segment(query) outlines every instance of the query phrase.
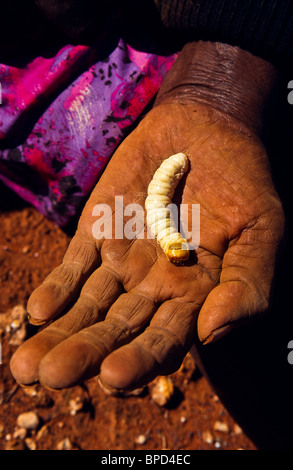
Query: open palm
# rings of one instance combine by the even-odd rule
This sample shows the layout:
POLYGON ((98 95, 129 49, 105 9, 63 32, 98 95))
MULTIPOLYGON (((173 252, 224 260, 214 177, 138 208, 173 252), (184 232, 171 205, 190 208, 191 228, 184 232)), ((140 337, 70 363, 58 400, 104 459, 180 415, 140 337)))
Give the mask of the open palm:
POLYGON ((249 129, 206 106, 169 103, 156 106, 121 145, 115 153, 84 208, 77 231, 70 244, 63 261, 32 294, 28 304, 28 311, 33 322, 50 321, 49 325, 22 345, 12 357, 11 368, 16 380, 25 385, 40 380, 45 385, 55 388, 69 387, 98 374, 103 384, 109 388, 124 389, 139 387, 159 375, 171 373, 178 368, 197 335, 201 341, 210 342, 223 327, 234 325, 266 309, 268 305, 277 249, 283 230, 283 211, 271 179, 266 152, 256 136, 249 129), (184 152, 189 158, 191 168, 179 189, 181 203, 200 204, 200 245, 186 265, 176 266, 170 263, 155 240, 145 239, 95 239, 92 233, 93 224, 97 218, 92 213, 97 204, 108 204, 115 211, 115 196, 123 196, 124 205, 135 203, 144 206, 148 185, 155 171, 164 159, 177 152, 184 152))

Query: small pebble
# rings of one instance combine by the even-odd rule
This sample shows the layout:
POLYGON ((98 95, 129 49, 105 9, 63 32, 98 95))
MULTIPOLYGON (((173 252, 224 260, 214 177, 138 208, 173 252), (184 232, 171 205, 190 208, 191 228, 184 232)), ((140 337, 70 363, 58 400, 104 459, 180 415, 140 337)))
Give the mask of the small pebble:
POLYGON ((27 329, 25 324, 24 324, 20 327, 22 328, 17 329, 9 341, 9 344, 13 346, 19 346, 24 342, 27 337, 27 329))
POLYGON ((19 319, 21 322, 25 320, 27 316, 27 313, 25 307, 21 304, 14 306, 11 312, 11 318, 14 319, 19 319))
POLYGON ((142 445, 146 443, 147 439, 145 435, 143 434, 141 434, 137 436, 135 440, 136 445, 137 444, 141 444, 142 445))
POLYGON ((73 446, 69 438, 64 438, 64 439, 58 442, 56 448, 58 450, 72 450, 73 448, 73 446))
POLYGON ((228 433, 229 431, 229 426, 225 423, 220 421, 216 421, 214 424, 213 428, 215 431, 219 431, 224 433, 228 433))
POLYGON ((28 449, 31 450, 35 450, 37 449, 37 445, 35 441, 31 438, 26 438, 25 441, 25 443, 28 449))
POLYGON ((37 429, 37 428, 39 424, 39 419, 38 415, 34 412, 30 411, 31 412, 25 412, 21 414, 17 417, 17 425, 26 429, 33 430, 37 429))
POLYGON ((70 399, 69 402, 70 413, 72 416, 76 415, 77 412, 82 410, 84 406, 84 400, 81 399, 81 397, 77 397, 73 399, 70 399))
POLYGON ((36 385, 32 385, 30 386, 22 386, 21 390, 25 393, 24 394, 30 397, 36 397, 38 393, 37 391, 37 387, 36 385))
POLYGON ((210 431, 204 431, 202 434, 202 435, 204 442, 208 444, 212 444, 214 441, 214 439, 210 431))
POLYGON ((15 439, 19 438, 20 439, 25 439, 27 435, 27 429, 23 427, 20 427, 15 430, 13 434, 13 438, 15 439))
POLYGON ((153 401, 154 402, 160 406, 164 406, 168 404, 174 395, 175 391, 174 385, 172 380, 170 377, 166 376, 159 376, 153 383, 150 391, 151 397, 153 401))
POLYGON ((241 428, 238 424, 234 424, 233 431, 235 435, 239 435, 243 433, 242 429, 241 428))
POLYGON ((20 319, 17 318, 13 320, 10 325, 13 330, 15 330, 21 327, 22 323, 20 319))

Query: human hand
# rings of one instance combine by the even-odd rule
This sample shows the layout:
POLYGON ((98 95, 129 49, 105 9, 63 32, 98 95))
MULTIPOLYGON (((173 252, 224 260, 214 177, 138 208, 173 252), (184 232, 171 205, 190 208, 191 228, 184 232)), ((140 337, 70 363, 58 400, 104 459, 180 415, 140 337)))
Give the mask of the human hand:
POLYGON ((255 133, 240 122, 206 105, 168 102, 155 106, 117 150, 87 203, 80 219, 77 232, 71 242, 63 261, 33 293, 28 303, 28 311, 33 321, 55 321, 24 343, 11 358, 11 370, 17 381, 25 385, 37 381, 53 388, 69 387, 100 373, 101 382, 108 388, 127 389, 139 387, 159 375, 171 373, 178 368, 197 335, 204 343, 216 338, 222 327, 233 326, 267 309, 274 270, 276 254, 283 228, 283 214, 281 204, 272 182, 266 152, 255 133), (173 154, 182 151, 190 158, 190 169, 182 188, 182 203, 200 204, 200 243, 195 259, 183 266, 175 266, 170 263, 155 240, 148 239, 96 240, 91 233, 96 218, 91 214, 95 205, 106 202, 114 211, 114 197, 123 194, 124 204, 139 203, 143 208, 148 185, 155 171, 164 159, 173 154))

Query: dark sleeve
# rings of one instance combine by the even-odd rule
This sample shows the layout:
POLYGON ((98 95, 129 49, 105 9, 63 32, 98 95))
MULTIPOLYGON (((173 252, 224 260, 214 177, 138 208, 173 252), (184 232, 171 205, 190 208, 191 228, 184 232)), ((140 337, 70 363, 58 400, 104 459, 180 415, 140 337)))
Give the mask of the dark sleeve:
POLYGON ((293 61, 293 0, 154 0, 162 21, 165 27, 188 35, 192 41, 198 39, 223 42, 240 47, 278 65, 286 66, 293 61))

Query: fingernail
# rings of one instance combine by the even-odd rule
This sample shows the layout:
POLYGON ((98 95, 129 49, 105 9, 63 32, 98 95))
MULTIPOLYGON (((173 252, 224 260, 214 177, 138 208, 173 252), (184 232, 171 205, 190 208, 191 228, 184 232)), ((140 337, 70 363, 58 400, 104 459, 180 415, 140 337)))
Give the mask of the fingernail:
POLYGON ((41 383, 42 386, 46 389, 53 392, 60 392, 65 389, 54 388, 47 385, 48 384, 41 383))
POLYGON ((30 324, 35 325, 33 326, 38 326, 42 325, 46 323, 46 320, 39 320, 35 318, 34 318, 28 313, 27 317, 30 324))
POLYGON ((100 376, 97 376, 97 379, 100 386, 103 391, 108 395, 124 397, 141 395, 144 390, 144 387, 128 390, 119 389, 112 387, 107 384, 106 384, 101 380, 100 376))
POLYGON ((224 336, 233 329, 233 326, 230 324, 221 327, 211 332, 207 337, 202 343, 205 345, 218 340, 224 336))
POLYGON ((104 383, 101 379, 100 376, 97 376, 97 379, 100 386, 103 391, 108 395, 114 395, 112 396, 118 395, 120 394, 120 390, 110 386, 109 385, 104 383))
POLYGON ((20 382, 15 379, 15 380, 17 384, 18 385, 23 388, 32 389, 39 383, 38 380, 39 379, 34 379, 36 380, 29 383, 30 384, 25 384, 20 382))

